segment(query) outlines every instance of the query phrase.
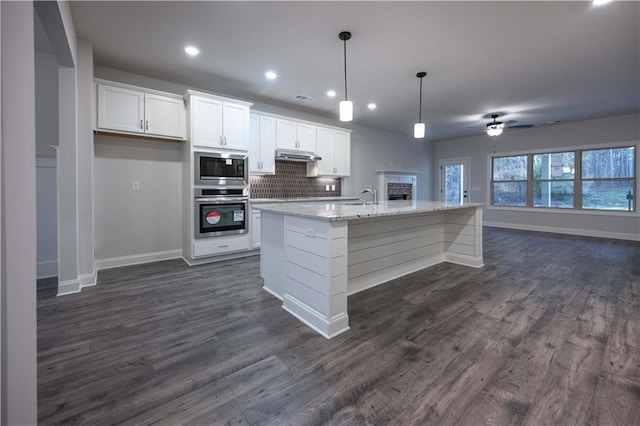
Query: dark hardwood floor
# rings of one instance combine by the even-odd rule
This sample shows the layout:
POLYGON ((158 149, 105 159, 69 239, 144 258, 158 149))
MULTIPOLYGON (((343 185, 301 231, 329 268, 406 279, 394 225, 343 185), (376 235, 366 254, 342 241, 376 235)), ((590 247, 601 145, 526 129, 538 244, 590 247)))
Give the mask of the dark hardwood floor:
POLYGON ((172 261, 100 271, 96 288, 85 288, 80 294, 56 298, 52 280, 38 282, 38 411, 41 424, 262 424, 527 425, 640 424, 640 243, 484 228, 485 267, 477 269, 444 263, 348 298, 351 330, 329 342, 285 312, 280 302, 261 289, 258 257, 194 267, 172 261))

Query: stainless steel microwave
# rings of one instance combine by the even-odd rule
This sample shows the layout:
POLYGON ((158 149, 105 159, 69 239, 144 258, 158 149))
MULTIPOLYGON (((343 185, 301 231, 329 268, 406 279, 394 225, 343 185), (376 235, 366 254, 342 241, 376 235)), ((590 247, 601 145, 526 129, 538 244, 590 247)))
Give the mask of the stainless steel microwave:
POLYGON ((194 185, 248 185, 248 178, 247 155, 243 154, 219 152, 194 152, 194 185))

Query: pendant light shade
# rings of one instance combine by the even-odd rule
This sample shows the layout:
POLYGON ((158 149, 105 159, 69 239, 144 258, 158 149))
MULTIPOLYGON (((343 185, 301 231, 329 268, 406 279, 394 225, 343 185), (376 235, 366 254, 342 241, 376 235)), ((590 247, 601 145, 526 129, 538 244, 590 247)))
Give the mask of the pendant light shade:
POLYGON ((352 121, 353 119, 353 104, 352 102, 348 100, 344 100, 339 103, 339 117, 340 121, 352 121))
POLYGON ((347 66, 346 45, 346 41, 351 38, 351 33, 347 31, 339 32, 339 39, 343 41, 344 45, 344 72, 345 92, 345 96, 344 100, 340 102, 339 107, 339 121, 353 121, 353 103, 348 100, 347 91, 347 66))
POLYGON ((425 138, 425 133, 426 127, 424 123, 422 122, 421 118, 422 96, 422 86, 423 78, 428 74, 425 72, 420 72, 416 75, 420 80, 420 90, 419 113, 419 118, 418 122, 414 126, 414 138, 425 138))

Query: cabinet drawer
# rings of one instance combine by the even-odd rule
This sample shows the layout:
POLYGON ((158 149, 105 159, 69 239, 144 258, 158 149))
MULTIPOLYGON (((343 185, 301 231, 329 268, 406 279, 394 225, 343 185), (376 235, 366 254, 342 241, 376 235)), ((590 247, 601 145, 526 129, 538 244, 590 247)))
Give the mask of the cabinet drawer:
POLYGON ((249 234, 240 234, 242 235, 237 235, 217 237, 213 237, 196 240, 193 243, 193 257, 222 254, 233 252, 249 250, 250 237, 249 234))

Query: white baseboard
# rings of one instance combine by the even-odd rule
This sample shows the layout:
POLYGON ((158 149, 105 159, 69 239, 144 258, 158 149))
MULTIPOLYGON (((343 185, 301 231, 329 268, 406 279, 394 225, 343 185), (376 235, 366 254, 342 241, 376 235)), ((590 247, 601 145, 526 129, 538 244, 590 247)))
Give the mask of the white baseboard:
POLYGON ((627 233, 623 233, 600 231, 572 228, 566 228, 543 226, 538 226, 522 224, 518 224, 498 222, 484 221, 483 226, 502 228, 541 232, 546 232, 564 234, 581 236, 616 239, 636 241, 640 241, 640 235, 636 235, 627 233))
POLYGON ((477 268, 483 267, 484 265, 482 256, 478 258, 471 256, 461 254, 449 253, 445 253, 445 258, 446 262, 457 264, 459 265, 472 267, 477 268))
POLYGON ((57 296, 62 296, 72 294, 79 293, 81 289, 80 281, 77 279, 72 280, 62 281, 58 281, 58 289, 57 296))
POLYGON ((180 258, 182 257, 182 252, 181 248, 176 250, 171 250, 159 252, 149 253, 134 255, 100 259, 96 259, 96 268, 99 270, 133 265, 180 258))
POLYGON ((330 339, 349 330, 348 315, 346 313, 330 319, 326 319, 326 317, 307 305, 303 302, 289 294, 285 294, 283 300, 283 309, 308 326, 316 331, 324 337, 330 339))
POLYGON ((54 277, 58 275, 58 263, 56 259, 51 261, 37 262, 37 279, 54 277))
POLYGON ((97 277, 97 272, 94 265, 94 269, 92 273, 88 274, 84 274, 79 276, 80 287, 82 288, 87 287, 94 286, 96 285, 97 277))

